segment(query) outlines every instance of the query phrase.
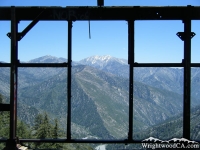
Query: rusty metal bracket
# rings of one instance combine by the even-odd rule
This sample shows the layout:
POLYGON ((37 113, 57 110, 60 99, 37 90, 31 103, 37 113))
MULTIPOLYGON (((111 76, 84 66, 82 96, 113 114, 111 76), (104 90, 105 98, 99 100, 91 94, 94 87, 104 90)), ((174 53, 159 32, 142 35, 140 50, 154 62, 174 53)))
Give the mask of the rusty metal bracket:
MULTIPOLYGON (((22 32, 18 32, 17 35, 17 40, 20 41, 33 27, 39 22, 40 18, 40 17, 43 13, 45 10, 44 10, 29 24, 22 32)), ((7 35, 11 40, 11 33, 9 33, 11 32, 7 33, 7 35)))
MULTIPOLYGON (((183 41, 184 41, 186 36, 185 37, 185 32, 178 32, 176 35, 183 41)), ((191 40, 196 34, 193 32, 191 32, 191 40)))

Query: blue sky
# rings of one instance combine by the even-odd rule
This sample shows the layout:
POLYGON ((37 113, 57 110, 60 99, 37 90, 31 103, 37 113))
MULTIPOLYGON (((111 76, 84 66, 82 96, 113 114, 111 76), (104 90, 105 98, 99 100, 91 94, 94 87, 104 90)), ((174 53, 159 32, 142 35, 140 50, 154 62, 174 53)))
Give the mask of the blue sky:
MULTIPOLYGON (((72 57, 74 62, 93 55, 110 55, 115 57, 127 59, 128 40, 127 36, 128 28, 126 21, 90 21, 91 29, 91 39, 89 39, 89 32, 88 21, 77 21, 73 23, 73 36, 72 51, 73 49, 72 57)), ((140 63, 151 62, 181 62, 183 55, 183 42, 176 35, 177 32, 183 32, 183 25, 182 21, 135 21, 135 61, 140 63)), ((48 21, 50 22, 41 21, 27 33, 27 34, 19 43, 19 57, 20 61, 27 61, 41 56, 48 55, 67 58, 67 22, 61 21, 48 21)), ((0 6, 64 6, 96 6, 96 0, 28 0, 0 0, 0 6)), ((186 5, 200 6, 200 0, 105 0, 105 6, 188 6, 186 5)), ((10 21, 0 21, 0 40, 1 44, 0 49, 0 61, 10 62, 10 40, 6 35, 10 30, 10 21)), ((192 31, 196 33, 196 35, 192 40, 192 62, 200 62, 200 52, 199 48, 200 34, 200 21, 192 21, 192 31)), ((19 26, 19 31, 21 31, 31 22, 27 21, 20 21, 19 26)))

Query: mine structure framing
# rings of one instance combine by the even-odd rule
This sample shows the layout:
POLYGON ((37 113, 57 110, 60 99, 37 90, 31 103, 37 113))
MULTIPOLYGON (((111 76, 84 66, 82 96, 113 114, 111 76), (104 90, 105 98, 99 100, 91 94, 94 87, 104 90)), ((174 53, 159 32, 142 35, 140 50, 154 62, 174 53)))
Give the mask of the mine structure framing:
POLYGON ((43 142, 66 143, 136 143, 140 143, 143 141, 133 140, 133 107, 134 103, 133 99, 134 93, 133 95, 134 82, 133 78, 134 72, 134 67, 184 67, 183 105, 183 137, 190 140, 190 124, 191 90, 191 67, 200 67, 200 63, 191 63, 191 39, 195 36, 195 32, 191 32, 191 20, 200 20, 200 7, 198 7, 189 5, 180 7, 176 6, 147 7, 135 6, 105 6, 101 7, 95 6, 58 7, 41 7, 37 6, 31 7, 17 7, 13 6, 9 7, 0 7, 0 21, 11 21, 11 31, 7 35, 11 40, 11 63, 0 63, 0 67, 10 67, 10 104, 0 104, 0 111, 10 111, 10 136, 8 140, 0 139, 0 142, 14 142, 16 135, 17 107, 17 89, 18 67, 67 67, 67 88, 68 92, 67 99, 68 106, 67 107, 67 132, 66 139, 20 139, 21 142, 43 142), (72 139, 71 136, 71 76, 72 54, 72 25, 74 21, 107 21, 110 20, 120 20, 128 22, 128 63, 130 67, 129 86, 129 121, 128 138, 120 140, 106 140, 72 139), (184 32, 177 32, 177 36, 184 42, 184 57, 180 63, 137 63, 134 59, 134 25, 136 20, 182 20, 184 24, 184 32), (68 62, 64 63, 21 63, 18 59, 18 41, 22 40, 23 38, 39 21, 68 21, 68 62), (27 21, 25 20, 32 21, 22 32, 18 33, 18 25, 19 21, 27 21))

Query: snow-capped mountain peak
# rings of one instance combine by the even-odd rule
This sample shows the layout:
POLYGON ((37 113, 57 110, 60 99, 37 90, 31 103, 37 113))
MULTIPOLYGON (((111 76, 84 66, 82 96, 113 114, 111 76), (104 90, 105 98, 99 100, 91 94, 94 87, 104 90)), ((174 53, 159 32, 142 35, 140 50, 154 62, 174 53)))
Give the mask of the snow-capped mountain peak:
POLYGON ((93 67, 99 69, 103 71, 109 72, 115 74, 117 74, 117 72, 121 72, 122 73, 118 75, 121 76, 125 76, 123 75, 128 74, 128 61, 124 59, 121 59, 113 57, 109 55, 105 55, 101 56, 95 55, 96 56, 92 56, 84 59, 78 62, 80 64, 81 64, 93 67))
POLYGON ((96 67, 100 69, 112 63, 113 64, 117 64, 115 63, 122 65, 127 65, 127 60, 123 59, 116 58, 109 55, 104 55, 100 56, 98 55, 94 55, 96 56, 92 56, 84 59, 78 62, 82 64, 91 66, 96 67))
POLYGON ((110 60, 111 59, 113 58, 109 55, 105 55, 101 56, 96 55, 94 56, 93 56, 86 58, 86 61, 91 61, 92 63, 93 64, 97 62, 98 61, 105 61, 106 62, 110 60))

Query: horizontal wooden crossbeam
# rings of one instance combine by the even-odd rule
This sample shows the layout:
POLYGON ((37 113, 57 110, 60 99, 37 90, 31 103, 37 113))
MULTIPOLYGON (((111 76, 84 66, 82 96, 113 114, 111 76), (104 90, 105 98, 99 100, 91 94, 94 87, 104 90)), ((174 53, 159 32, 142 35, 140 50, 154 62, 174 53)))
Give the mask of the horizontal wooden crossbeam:
MULTIPOLYGON (((41 15, 39 20, 58 20, 56 21, 63 20, 63 21, 70 20, 78 21, 91 20, 182 20, 187 17, 188 17, 192 20, 199 20, 200 18, 200 6, 192 6, 188 5, 190 6, 168 6, 156 7, 134 6, 111 6, 101 7, 93 6, 95 7, 78 6, 56 7, 36 7, 15 7, 16 9, 16 14, 17 20, 34 20, 36 16, 40 15, 43 11, 45 12, 41 15)), ((0 20, 11 20, 11 7, 0 7, 0 20)))
POLYGON ((3 111, 10 111, 10 104, 0 104, 0 112, 3 111))

